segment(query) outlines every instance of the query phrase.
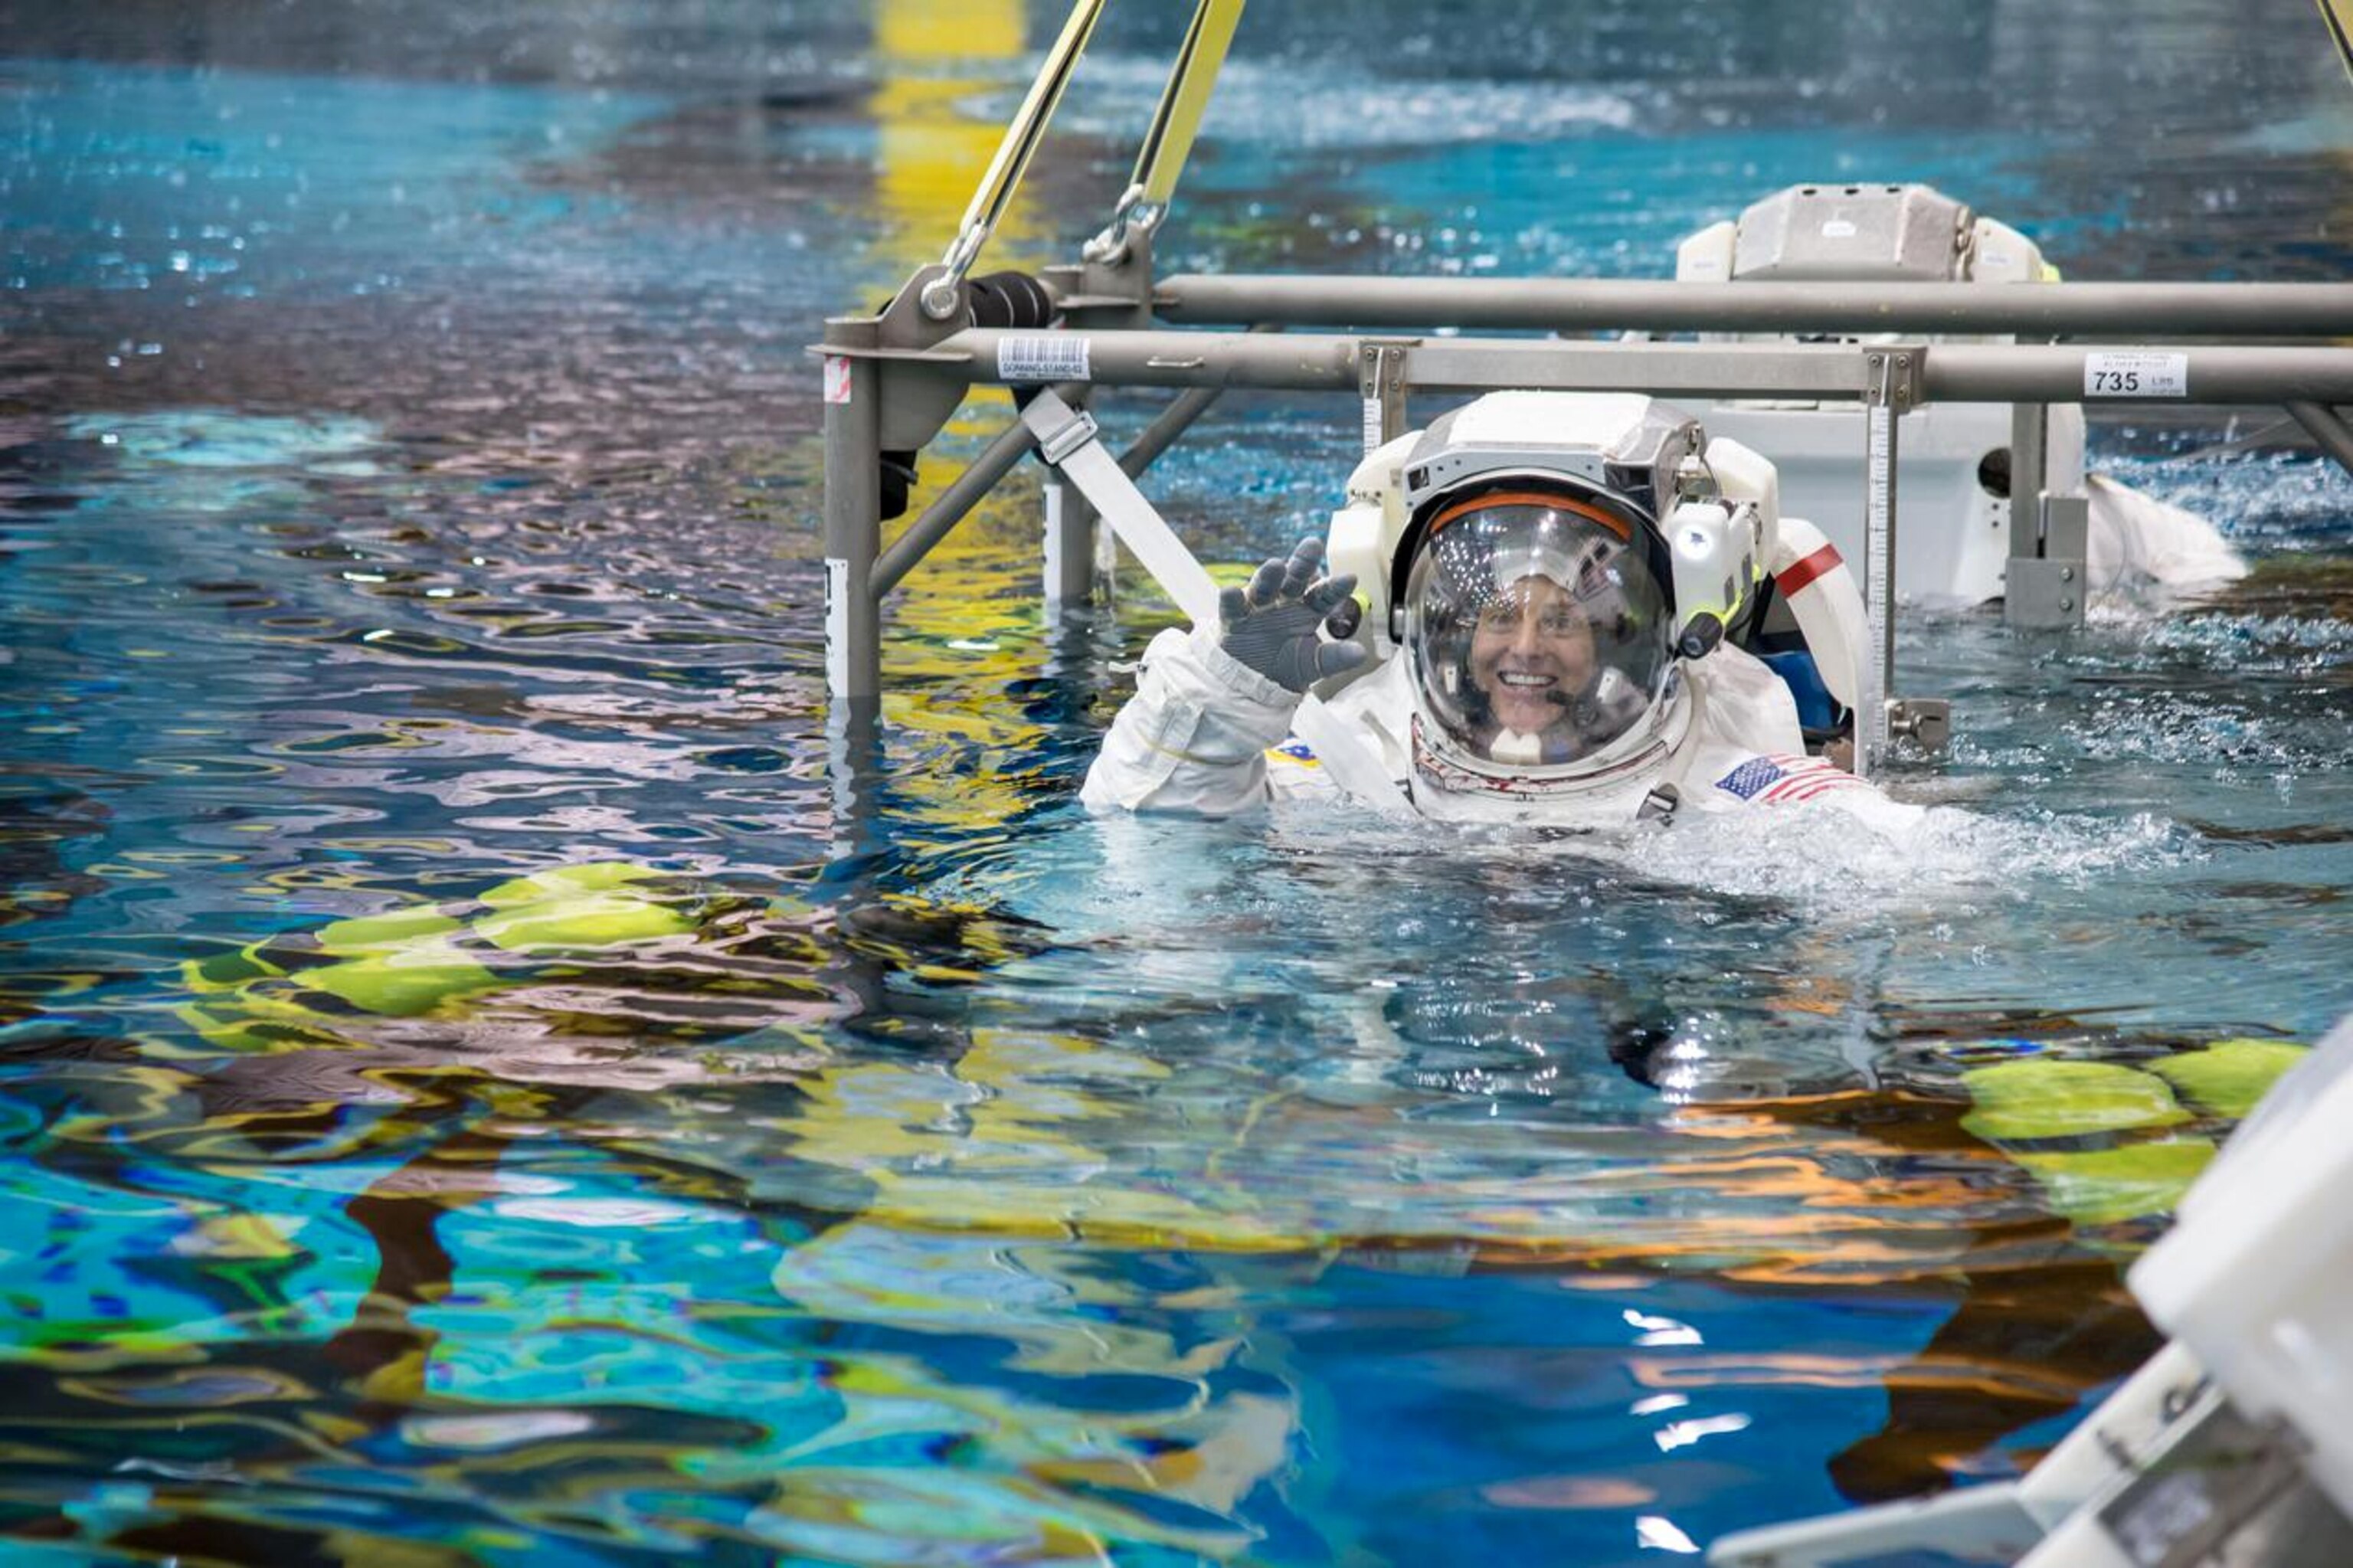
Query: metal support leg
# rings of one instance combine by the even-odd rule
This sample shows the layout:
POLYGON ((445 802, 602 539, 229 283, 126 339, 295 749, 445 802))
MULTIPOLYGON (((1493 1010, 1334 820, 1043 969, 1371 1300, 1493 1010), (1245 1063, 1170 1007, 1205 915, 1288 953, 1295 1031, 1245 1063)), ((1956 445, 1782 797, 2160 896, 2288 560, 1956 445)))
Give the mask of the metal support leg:
MULTIPOLYGON (((825 587, 829 759, 838 829, 863 819, 879 773, 876 744, 880 686, 880 609, 871 585, 880 541, 879 376, 874 360, 831 355, 825 361, 825 587)), ((837 852, 845 853, 857 837, 854 832, 837 832, 837 852)))
POLYGON ((1949 704, 1940 699, 1898 698, 1894 692, 1897 480, 1900 418, 1916 403, 1926 349, 1899 346, 1868 354, 1865 395, 1865 592, 1872 646, 1865 659, 1858 704, 1855 768, 1867 778, 1883 764, 1893 737, 1907 738, 1927 750, 1940 750, 1949 738, 1949 704))
POLYGON ((2042 404, 2019 404, 2013 413, 2010 535, 2003 607, 2005 623, 2015 627, 2042 629, 2080 625, 2084 618, 2087 497, 2050 491, 2047 455, 2048 407, 2042 404))
POLYGON ((879 379, 876 362, 866 358, 834 355, 826 360, 825 450, 825 514, 827 669, 828 697, 833 704, 876 701, 880 689, 880 614, 871 585, 880 544, 879 379))
POLYGON ((2038 557, 2041 553, 2039 498, 2048 484, 2047 437, 2049 405, 2023 402, 2013 407, 2010 474, 2008 556, 2012 562, 2038 557))
POLYGON ((1092 601, 1097 557, 1095 511, 1084 497, 1057 476, 1049 478, 1044 486, 1044 597, 1048 614, 1052 617, 1066 609, 1082 607, 1092 601))

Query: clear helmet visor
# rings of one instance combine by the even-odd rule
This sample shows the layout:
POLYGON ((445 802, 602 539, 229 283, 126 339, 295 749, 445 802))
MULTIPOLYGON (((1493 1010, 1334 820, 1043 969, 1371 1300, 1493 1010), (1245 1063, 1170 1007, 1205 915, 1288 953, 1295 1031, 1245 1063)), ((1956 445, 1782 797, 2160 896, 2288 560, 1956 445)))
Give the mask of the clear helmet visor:
POLYGON ((1486 495, 1440 516, 1424 539, 1406 581, 1406 641, 1418 705, 1432 739, 1464 762, 1486 771, 1571 768, 1629 733, 1660 699, 1672 665, 1669 598, 1651 565, 1641 525, 1581 501, 1532 491, 1486 495))

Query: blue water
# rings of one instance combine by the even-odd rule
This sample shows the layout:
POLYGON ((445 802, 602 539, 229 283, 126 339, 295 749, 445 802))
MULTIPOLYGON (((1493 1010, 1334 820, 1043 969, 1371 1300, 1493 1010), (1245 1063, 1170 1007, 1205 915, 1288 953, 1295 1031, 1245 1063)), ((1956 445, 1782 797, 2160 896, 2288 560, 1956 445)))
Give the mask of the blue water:
MULTIPOLYGON (((1138 578, 1093 617, 1050 629, 1035 599, 1035 479, 990 502, 892 606, 887 784, 860 821, 838 817, 824 737, 817 385, 803 345, 940 250, 957 205, 1057 15, 972 12, 963 59, 927 55, 868 10, 728 3, 486 15, 420 1, 257 18, 232 5, 31 8, 0 57, 0 1555, 34 1562, 419 1560, 480 1563, 1632 1562, 1687 1554, 1732 1528, 2019 1471, 2155 1342, 2119 1281, 2227 1108, 2102 1141, 2018 1142, 1967 1126, 1973 1068, 2047 1058, 2143 1066, 2226 1036, 2311 1041, 2344 1010, 2353 850, 2353 483, 2255 411, 2096 429, 2103 466, 2216 518, 2257 570, 2221 600, 2041 636, 1962 614, 1905 620, 1903 683, 1954 700, 1952 754, 1904 765, 1894 788, 1945 810, 1902 855, 1801 816, 1608 846, 1294 817, 1231 824, 1089 821, 1075 787, 1166 605, 1138 578), (2143 1189, 2087 1194, 2063 1157, 2148 1156, 2143 1189)), ((1660 276, 1680 235, 1800 178, 1926 179, 2033 234, 2072 277, 2345 277, 2353 102, 2304 0, 2106 7, 1702 5, 1662 29, 1650 7, 1479 4, 1252 13, 1162 249, 1166 266, 1660 276)), ((1356 437, 1354 408, 1235 397, 1152 471, 1151 488, 1206 557, 1246 561, 1323 523, 1356 437)), ((998 260, 1055 260, 1100 220, 1183 17, 1113 11, 998 260)), ((979 400, 925 461, 934 484, 1004 417, 979 400)))

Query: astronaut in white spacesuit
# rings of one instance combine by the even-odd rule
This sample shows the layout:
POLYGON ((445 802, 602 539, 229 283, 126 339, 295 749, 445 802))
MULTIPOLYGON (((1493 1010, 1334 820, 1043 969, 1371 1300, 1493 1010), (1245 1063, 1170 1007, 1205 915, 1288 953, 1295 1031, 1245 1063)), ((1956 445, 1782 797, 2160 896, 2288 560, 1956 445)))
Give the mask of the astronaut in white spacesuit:
POLYGON ((1163 631, 1148 649, 1135 697, 1119 714, 1082 792, 1092 810, 1234 814, 1275 799, 1348 793, 1291 726, 1308 691, 1328 693, 1329 714, 1421 816, 1589 830, 1757 804, 1822 800, 1888 827, 1917 816, 1831 759, 1810 754, 1853 696, 1863 640, 1862 598, 1836 553, 1810 524, 1778 517, 1772 465, 1666 406, 1635 395, 1524 392, 1489 395, 1373 454, 1358 471, 1326 545, 1311 537, 1223 596, 1218 624, 1163 631), (1772 648, 1786 674, 1738 644, 1772 648))

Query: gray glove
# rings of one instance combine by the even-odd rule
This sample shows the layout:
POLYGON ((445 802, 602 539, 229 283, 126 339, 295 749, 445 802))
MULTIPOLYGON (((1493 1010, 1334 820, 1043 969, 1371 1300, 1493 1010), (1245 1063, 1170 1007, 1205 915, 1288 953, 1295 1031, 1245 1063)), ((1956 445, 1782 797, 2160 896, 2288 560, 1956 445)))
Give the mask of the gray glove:
POLYGON ((1356 668, 1370 656, 1361 645, 1350 641, 1320 641, 1316 629, 1344 606, 1353 607, 1354 574, 1317 578, 1324 553, 1322 542, 1310 535, 1299 541, 1287 561, 1280 557, 1265 560, 1247 587, 1224 588, 1220 597, 1220 645, 1238 662, 1293 692, 1303 694, 1317 681, 1356 668))

